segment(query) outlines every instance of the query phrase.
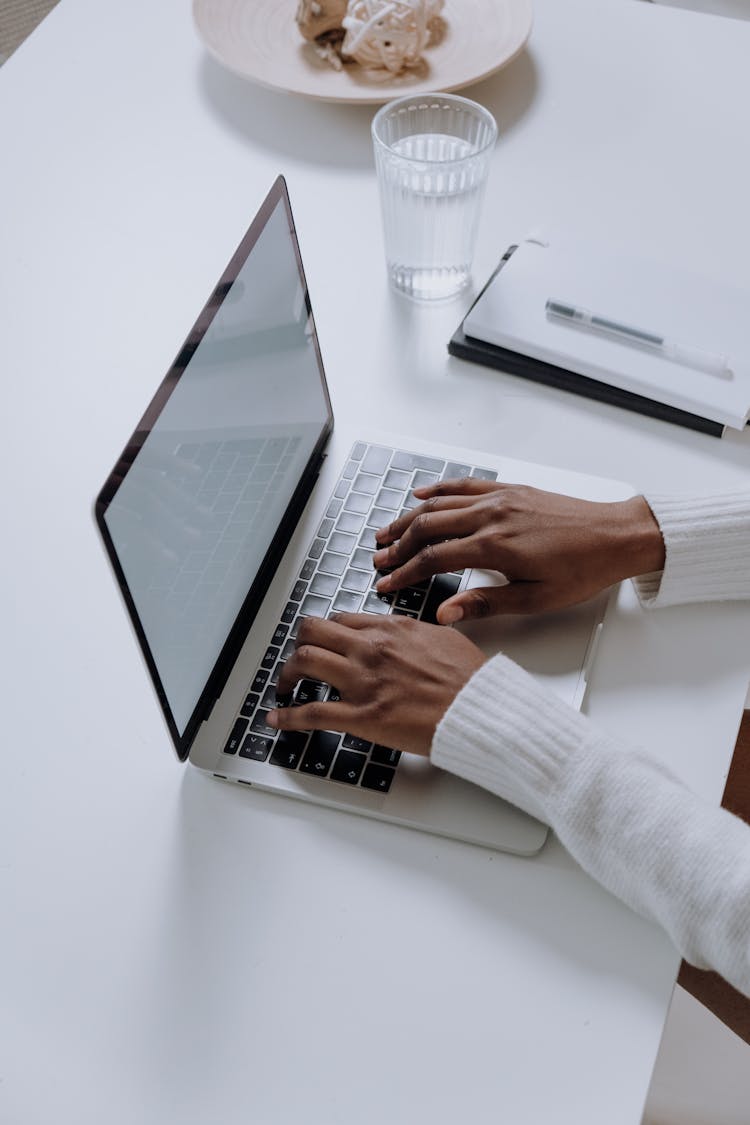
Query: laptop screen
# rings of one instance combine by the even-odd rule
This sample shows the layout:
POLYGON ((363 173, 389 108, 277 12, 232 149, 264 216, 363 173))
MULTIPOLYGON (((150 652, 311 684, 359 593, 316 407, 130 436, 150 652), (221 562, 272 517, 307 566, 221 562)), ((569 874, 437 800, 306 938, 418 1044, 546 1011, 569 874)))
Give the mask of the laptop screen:
POLYGON ((244 616, 244 627, 232 647, 237 651, 272 575, 266 572, 274 549, 282 551, 293 527, 284 529, 311 464, 316 463, 332 420, 305 282, 283 181, 277 181, 162 385, 97 504, 97 512, 171 728, 180 741, 200 719, 199 706, 222 655, 226 661, 228 639, 244 616))

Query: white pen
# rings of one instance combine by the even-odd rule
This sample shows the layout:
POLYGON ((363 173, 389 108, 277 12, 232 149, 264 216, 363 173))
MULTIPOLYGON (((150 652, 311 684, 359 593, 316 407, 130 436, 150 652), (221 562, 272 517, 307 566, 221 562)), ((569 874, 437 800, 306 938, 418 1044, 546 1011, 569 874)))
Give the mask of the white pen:
POLYGON ((603 335, 627 344, 654 352, 663 358, 705 373, 715 375, 728 375, 728 356, 709 353, 696 348, 680 344, 651 331, 628 325, 559 300, 550 298, 546 302, 545 308, 548 316, 603 335))

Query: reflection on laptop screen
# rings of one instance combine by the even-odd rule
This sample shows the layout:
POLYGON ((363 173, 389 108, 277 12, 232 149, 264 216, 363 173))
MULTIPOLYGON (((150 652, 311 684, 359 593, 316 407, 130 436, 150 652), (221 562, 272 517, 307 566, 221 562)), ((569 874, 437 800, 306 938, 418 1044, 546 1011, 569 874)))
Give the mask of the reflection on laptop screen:
POLYGON ((306 295, 299 273, 284 205, 280 200, 241 268, 106 511, 105 518, 179 733, 183 732, 327 421, 328 406, 308 319, 306 295))

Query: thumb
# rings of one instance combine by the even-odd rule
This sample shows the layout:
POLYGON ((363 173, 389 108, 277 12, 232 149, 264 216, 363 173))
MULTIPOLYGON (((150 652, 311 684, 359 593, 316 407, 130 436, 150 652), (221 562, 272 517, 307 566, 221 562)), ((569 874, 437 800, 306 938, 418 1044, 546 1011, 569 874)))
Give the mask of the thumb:
POLYGON ((512 582, 502 586, 478 587, 462 593, 445 601, 437 611, 438 623, 445 625, 453 624, 460 621, 487 617, 495 615, 529 613, 539 608, 541 589, 537 582, 512 582))

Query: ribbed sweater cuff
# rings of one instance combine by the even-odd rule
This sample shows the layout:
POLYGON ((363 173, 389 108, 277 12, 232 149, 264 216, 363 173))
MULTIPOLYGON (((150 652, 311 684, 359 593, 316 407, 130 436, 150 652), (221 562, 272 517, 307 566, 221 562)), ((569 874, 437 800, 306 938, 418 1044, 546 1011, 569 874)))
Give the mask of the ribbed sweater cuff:
POLYGON ((646 495, 646 499, 660 527, 666 547, 665 571, 634 578, 637 594, 645 606, 659 606, 704 601, 750 598, 750 492, 746 488, 714 495, 683 497, 646 495))
POLYGON ((550 823, 555 794, 564 770, 589 736, 588 721, 537 682, 534 678, 506 657, 500 654, 482 666, 456 697, 436 729, 430 757, 434 764, 495 793, 539 819, 550 823))

